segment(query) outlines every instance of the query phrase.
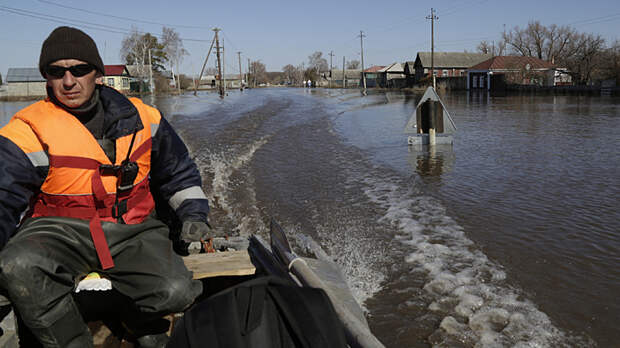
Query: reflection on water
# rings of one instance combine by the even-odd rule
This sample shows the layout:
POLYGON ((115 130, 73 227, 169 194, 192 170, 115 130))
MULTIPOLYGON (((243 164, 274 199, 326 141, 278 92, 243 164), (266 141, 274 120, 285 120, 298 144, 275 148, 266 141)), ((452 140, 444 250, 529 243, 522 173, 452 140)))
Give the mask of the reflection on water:
POLYGON ((0 102, 0 127, 6 125, 14 114, 20 110, 32 104, 37 101, 27 101, 5 102, 0 102))
POLYGON ((422 177, 429 176, 440 178, 442 174, 447 173, 451 171, 455 161, 455 156, 452 145, 443 145, 443 144, 432 146, 418 144, 420 145, 408 145, 408 161, 414 170, 422 177))

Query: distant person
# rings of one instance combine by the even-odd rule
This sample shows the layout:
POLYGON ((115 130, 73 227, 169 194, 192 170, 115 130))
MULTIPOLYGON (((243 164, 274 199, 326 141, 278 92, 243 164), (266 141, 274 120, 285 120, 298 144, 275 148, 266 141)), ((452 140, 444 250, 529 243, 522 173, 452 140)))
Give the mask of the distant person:
MULTIPOLYGON (((202 291, 201 283, 192 279, 181 258, 174 253, 166 225, 154 217, 155 197, 161 197, 163 203, 182 221, 181 239, 195 242, 207 236, 208 202, 201 188, 201 177, 183 142, 158 110, 135 98, 127 98, 115 90, 98 83, 104 72, 104 67, 95 43, 90 36, 75 28, 58 26, 43 43, 38 67, 47 81, 47 98, 19 111, 0 132, 0 286, 25 324, 44 347, 93 347, 92 337, 72 297, 76 284, 93 270, 111 281, 113 288, 133 302, 146 321, 186 309, 202 291)), ((166 338, 165 334, 149 334, 136 337, 139 347, 164 347, 166 338)))

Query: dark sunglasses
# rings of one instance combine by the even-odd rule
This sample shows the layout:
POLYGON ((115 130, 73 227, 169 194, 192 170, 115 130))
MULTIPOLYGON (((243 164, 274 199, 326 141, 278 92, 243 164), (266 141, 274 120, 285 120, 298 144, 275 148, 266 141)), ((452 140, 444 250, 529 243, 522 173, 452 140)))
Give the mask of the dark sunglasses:
POLYGON ((80 64, 69 67, 65 67, 53 65, 48 65, 45 69, 46 75, 51 77, 58 78, 62 78, 65 74, 69 70, 74 77, 80 77, 84 76, 88 74, 96 68, 90 64, 80 64))

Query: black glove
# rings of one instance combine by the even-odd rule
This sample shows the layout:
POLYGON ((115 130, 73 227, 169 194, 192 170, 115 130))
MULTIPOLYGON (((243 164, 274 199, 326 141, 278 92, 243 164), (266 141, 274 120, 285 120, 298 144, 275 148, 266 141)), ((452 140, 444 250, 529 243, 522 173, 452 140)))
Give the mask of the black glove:
POLYGON ((209 228, 207 223, 199 221, 184 221, 181 232, 180 237, 184 242, 189 243, 194 242, 198 242, 202 239, 204 240, 208 239, 209 235, 209 228))

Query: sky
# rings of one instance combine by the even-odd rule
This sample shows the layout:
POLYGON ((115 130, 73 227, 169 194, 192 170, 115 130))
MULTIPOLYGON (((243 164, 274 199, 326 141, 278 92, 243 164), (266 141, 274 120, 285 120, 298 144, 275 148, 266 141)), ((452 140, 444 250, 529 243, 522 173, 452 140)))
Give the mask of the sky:
MULTIPOLYGON (((342 61, 361 60, 360 31, 363 32, 364 66, 381 65, 415 60, 417 52, 431 50, 431 21, 426 19, 433 7, 438 18, 434 23, 435 51, 450 52, 476 51, 476 46, 483 40, 499 42, 504 28, 508 31, 516 26, 525 27, 529 21, 537 20, 544 24, 570 25, 578 31, 600 35, 609 43, 620 39, 620 1, 616 0, 553 0, 497 0, 375 1, 325 0, 303 1, 292 0, 282 1, 259 0, 249 1, 162 1, 114 0, 98 1, 72 0, 0 0, 0 74, 5 77, 9 67, 37 67, 41 44, 53 29, 62 25, 77 27, 88 33, 95 41, 105 64, 123 64, 119 53, 121 42, 133 26, 140 31, 160 35, 164 25, 178 32, 189 55, 185 56, 180 67, 181 74, 195 75, 199 73, 213 37, 213 28, 220 27, 225 49, 225 73, 238 73, 239 67, 237 52, 241 52, 242 71, 246 71, 248 59, 261 61, 269 71, 281 71, 285 65, 308 65, 308 56, 319 50, 330 64, 329 52, 333 52, 333 67, 342 67, 342 61)), ((215 59, 211 56, 206 67, 213 67, 215 59)))

